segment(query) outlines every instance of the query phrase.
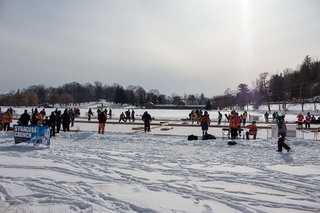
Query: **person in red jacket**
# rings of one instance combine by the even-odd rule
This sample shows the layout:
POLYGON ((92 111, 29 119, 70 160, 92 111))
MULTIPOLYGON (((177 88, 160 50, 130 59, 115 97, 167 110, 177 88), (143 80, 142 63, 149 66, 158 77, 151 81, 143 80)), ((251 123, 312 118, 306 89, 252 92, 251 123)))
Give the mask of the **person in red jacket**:
POLYGON ((308 112, 305 118, 305 129, 310 129, 311 117, 310 112, 308 112))
POLYGON ((199 121, 201 124, 203 135, 203 136, 207 135, 208 128, 210 124, 210 120, 209 115, 207 111, 205 111, 204 115, 200 117, 202 118, 199 119, 199 121))
POLYGON ((105 124, 107 120, 106 110, 105 112, 105 110, 101 110, 101 112, 99 112, 98 117, 99 124, 98 129, 98 134, 104 134, 105 130, 105 124))
POLYGON ((303 112, 299 113, 299 115, 297 117, 298 129, 302 129, 302 125, 303 123, 304 117, 302 113, 303 112))
POLYGON ((250 130, 246 132, 246 138, 249 139, 249 135, 253 135, 253 139, 256 139, 257 131, 256 121, 253 121, 252 124, 246 126, 247 130, 248 129, 250 130))

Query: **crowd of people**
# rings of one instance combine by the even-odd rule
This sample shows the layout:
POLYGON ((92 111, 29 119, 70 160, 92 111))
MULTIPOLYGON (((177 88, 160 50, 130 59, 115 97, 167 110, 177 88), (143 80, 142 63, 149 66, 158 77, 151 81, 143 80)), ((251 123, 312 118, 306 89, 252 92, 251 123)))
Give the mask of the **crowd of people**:
MULTIPOLYGON (((229 115, 225 113, 225 117, 228 123, 230 135, 231 139, 235 139, 239 137, 242 133, 243 129, 247 129, 245 135, 248 140, 252 135, 254 140, 256 139, 258 130, 256 123, 256 121, 252 121, 252 123, 248 125, 246 124, 248 113, 245 111, 241 114, 235 111, 231 111, 229 115)), ((284 115, 280 115, 277 111, 272 114, 272 122, 276 122, 278 129, 278 146, 277 151, 281 153, 283 148, 289 152, 292 149, 285 143, 287 130, 286 123, 284 115)), ((200 123, 202 131, 203 137, 204 139, 208 133, 208 129, 211 121, 209 115, 206 110, 202 116, 202 110, 192 110, 188 118, 192 121, 192 125, 195 121, 199 124, 200 123)), ((310 123, 315 122, 315 118, 314 120, 308 111, 307 116, 303 116, 301 112, 297 117, 298 119, 298 129, 304 123, 306 128, 310 128, 310 123)), ((223 117, 222 113, 218 110, 218 125, 221 124, 222 117, 223 117)), ((269 123, 269 114, 267 111, 264 115, 265 119, 265 122, 269 123)))
MULTIPOLYGON (((237 132, 236 127, 238 124, 238 129, 242 128, 241 127, 241 122, 243 122, 243 126, 249 131, 246 131, 246 138, 249 139, 249 135, 253 135, 253 139, 256 139, 258 129, 256 125, 256 121, 252 121, 252 124, 245 126, 245 121, 244 117, 247 118, 247 113, 246 111, 241 115, 243 116, 238 116, 236 112, 231 113, 232 115, 230 118, 230 120, 231 138, 234 139, 237 137, 237 132), (232 121, 232 119, 233 118, 236 120, 232 121)), ((285 142, 286 138, 287 130, 285 118, 285 115, 281 115, 277 112, 273 112, 272 117, 272 122, 274 122, 277 124, 278 134, 278 147, 276 151, 278 152, 282 152, 282 148, 286 149, 288 153, 291 149, 285 142)), ((264 115, 265 121, 267 123, 269 123, 269 114, 267 111, 264 115)))
POLYGON ((133 108, 130 113, 130 109, 129 109, 126 111, 121 113, 119 117, 119 122, 123 121, 124 122, 128 122, 126 121, 132 122, 130 121, 135 122, 135 112, 133 108))
MULTIPOLYGON (((51 136, 55 136, 55 133, 59 133, 62 125, 62 131, 70 131, 70 127, 74 126, 74 121, 76 116, 79 116, 80 112, 79 109, 67 108, 63 111, 57 109, 53 111, 48 116, 44 108, 40 111, 36 108, 29 114, 27 110, 25 110, 18 120, 18 124, 25 125, 50 126, 51 132, 51 136)), ((255 121, 248 125, 246 124, 248 113, 245 111, 241 114, 235 111, 231 111, 230 115, 224 114, 228 123, 230 135, 231 139, 235 139, 244 134, 244 129, 246 129, 245 135, 248 140, 252 135, 254 140, 256 138, 258 130, 255 121)), ((195 122, 201 126, 202 134, 204 137, 208 135, 208 131, 211 121, 208 111, 203 111, 200 109, 190 111, 189 118, 193 124, 195 122)), ((310 123, 320 123, 320 117, 317 119, 307 111, 305 117, 302 112, 297 115, 297 121, 298 129, 305 127, 306 129, 310 129, 310 123)), ((12 123, 13 115, 13 109, 9 108, 4 112, 2 112, 0 107, 0 130, 8 131, 13 128, 9 125, 12 123)), ((97 109, 98 129, 98 134, 105 134, 105 126, 107 119, 107 115, 110 119, 112 115, 111 109, 97 109)), ((135 112, 133 109, 120 113, 119 122, 124 121, 135 122, 135 112)), ((272 114, 272 122, 278 123, 279 131, 285 128, 284 116, 275 111, 272 114)), ((150 131, 150 124, 152 120, 151 116, 146 110, 142 116, 144 124, 144 132, 150 131)), ((278 143, 280 144, 288 150, 284 142, 283 130, 278 132, 282 139, 278 143)), ((90 108, 87 114, 89 122, 94 114, 90 108)), ((218 124, 220 124, 223 116, 219 110, 218 113, 218 124)), ((269 122, 269 112, 264 113, 265 122, 269 122)))
MULTIPOLYGON (((50 116, 47 116, 45 109, 44 109, 39 112, 37 108, 34 108, 30 114, 25 110, 23 114, 22 113, 17 123, 20 125, 50 126, 51 136, 55 136, 55 133, 59 133, 61 129, 61 125, 63 131, 70 131, 70 126, 73 127, 74 123, 75 117, 80 116, 76 114, 81 112, 72 108, 66 108, 63 113, 57 109, 51 112, 50 116)), ((112 110, 103 109, 97 108, 98 130, 98 134, 105 134, 105 125, 107 120, 107 116, 112 117, 112 110)), ((8 131, 12 122, 12 111, 10 114, 10 108, 4 113, 0 113, 0 130, 8 131)), ((135 111, 126 110, 126 112, 121 114, 119 122, 122 120, 126 122, 135 122, 135 111)), ((142 118, 145 124, 145 131, 150 131, 151 116, 146 112, 142 118)), ((90 108, 87 113, 89 122, 91 119, 94 114, 90 108)))
MULTIPOLYGON (((241 134, 243 129, 240 127, 244 127, 248 129, 247 134, 246 132, 247 138, 248 139, 249 139, 249 135, 253 135, 254 137, 252 138, 256 139, 257 129, 255 121, 251 124, 246 126, 246 122, 248 114, 245 110, 243 114, 239 115, 236 111, 232 111, 229 115, 225 114, 226 119, 229 124, 230 131, 231 137, 232 139, 236 139, 238 137, 238 133, 241 134)), ((189 119, 191 120, 192 124, 196 122, 201 125, 202 133, 205 139, 208 134, 208 129, 211 122, 211 120, 207 111, 206 110, 203 114, 202 110, 192 110, 189 115, 189 119)), ((219 110, 218 112, 218 126, 219 124, 220 126, 223 115, 219 110)))
MULTIPOLYGON (((51 131, 50 136, 55 136, 55 133, 59 133, 62 125, 62 131, 70 131, 70 126, 73 127, 76 114, 75 110, 72 108, 66 108, 62 114, 61 110, 56 109, 49 114, 51 115, 47 115, 47 112, 43 108, 40 112, 37 108, 33 109, 33 107, 30 113, 26 110, 21 114, 17 122, 20 125, 25 125, 46 126, 50 126, 51 131)), ((11 125, 13 118, 13 113, 11 109, 12 108, 8 108, 6 112, 0 114, 0 130, 8 131, 12 129, 11 125)))
POLYGON ((238 138, 239 135, 244 134, 243 132, 243 128, 248 129, 248 130, 246 133, 246 138, 249 139, 249 135, 253 135, 253 139, 256 139, 257 131, 256 121, 253 121, 250 125, 246 125, 247 119, 247 115, 248 117, 247 111, 245 111, 241 114, 239 116, 239 113, 235 111, 230 111, 232 112, 228 115, 225 114, 226 117, 229 122, 229 124, 231 139, 235 139, 238 138))
POLYGON ((297 120, 296 122, 298 126, 298 129, 303 129, 303 124, 305 127, 305 129, 310 129, 310 124, 319 124, 320 122, 320 115, 317 120, 315 117, 315 116, 310 114, 310 112, 306 112, 308 113, 304 116, 302 112, 300 112, 297 116, 297 120))

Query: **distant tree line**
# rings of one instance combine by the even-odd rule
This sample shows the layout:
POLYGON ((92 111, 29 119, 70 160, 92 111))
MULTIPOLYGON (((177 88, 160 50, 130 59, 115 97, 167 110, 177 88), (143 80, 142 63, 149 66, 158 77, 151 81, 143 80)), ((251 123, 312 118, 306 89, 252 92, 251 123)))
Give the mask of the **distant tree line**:
MULTIPOLYGON (((34 85, 22 90, 18 89, 17 92, 12 92, 0 95, 0 105, 9 106, 27 106, 48 105, 54 107, 58 105, 61 106, 67 106, 71 104, 75 105, 87 102, 98 101, 102 99, 122 105, 127 104, 135 106, 143 106, 150 101, 154 104, 173 104, 180 105, 185 104, 181 96, 174 94, 170 97, 162 94, 157 90, 153 89, 148 92, 140 86, 128 86, 125 90, 121 85, 113 84, 112 86, 104 85, 100 82, 96 81, 94 84, 88 83, 82 85, 76 82, 69 83, 57 88, 49 87, 47 88, 43 85, 34 85)), ((191 95, 187 98, 189 102, 196 105, 204 103, 204 94, 199 95, 191 95)))
POLYGON ((153 89, 147 92, 142 86, 129 86, 125 89, 120 84, 104 85, 98 81, 91 83, 82 84, 75 82, 65 84, 57 88, 49 87, 42 85, 34 85, 27 88, 0 95, 0 105, 9 106, 26 106, 49 105, 53 107, 57 105, 66 106, 71 104, 75 105, 87 102, 98 101, 102 99, 122 105, 127 104, 135 106, 145 106, 146 103, 151 102, 154 104, 197 105, 205 105, 208 110, 212 109, 237 108, 244 109, 247 105, 251 104, 258 108, 262 104, 267 104, 270 112, 270 103, 279 103, 279 109, 285 109, 287 103, 298 103, 303 104, 311 101, 315 103, 320 101, 315 97, 320 95, 320 61, 313 59, 307 55, 300 66, 296 70, 286 69, 280 74, 271 75, 267 72, 261 73, 257 79, 252 84, 252 90, 247 84, 239 83, 237 90, 226 89, 223 95, 220 95, 210 98, 205 97, 203 93, 195 95, 191 94, 182 96, 175 94, 168 96, 160 94, 159 90, 153 89))
POLYGON ((260 74, 258 78, 252 83, 253 88, 250 90, 247 84, 239 84, 237 90, 233 91, 228 88, 223 95, 217 96, 212 98, 212 103, 219 108, 231 108, 238 107, 242 109, 247 105, 250 104, 257 108, 263 104, 267 105, 270 112, 270 103, 279 104, 279 110, 286 109, 286 105, 289 103, 299 103, 302 107, 302 112, 305 103, 313 103, 315 104, 320 102, 320 61, 316 59, 313 59, 307 55, 304 59, 301 65, 296 68, 296 70, 290 69, 284 69, 283 72, 272 75, 266 72, 260 74))

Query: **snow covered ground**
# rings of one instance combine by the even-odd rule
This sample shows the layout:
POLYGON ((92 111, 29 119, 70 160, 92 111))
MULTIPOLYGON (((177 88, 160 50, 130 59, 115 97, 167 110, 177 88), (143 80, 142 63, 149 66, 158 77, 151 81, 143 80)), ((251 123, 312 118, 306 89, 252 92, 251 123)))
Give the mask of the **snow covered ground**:
POLYGON ((0 212, 158 212, 291 212, 320 212, 320 141, 313 141, 313 133, 306 132, 303 138, 297 139, 290 138, 287 143, 295 151, 287 153, 277 153, 277 139, 269 138, 266 130, 259 131, 257 140, 237 139, 237 146, 227 146, 228 138, 221 139, 221 128, 210 128, 209 132, 218 136, 217 140, 206 140, 188 141, 185 135, 192 134, 201 135, 201 128, 189 126, 184 127, 176 126, 167 131, 161 131, 162 126, 154 126, 150 134, 131 129, 140 125, 131 125, 107 124, 105 135, 97 135, 97 123, 76 123, 72 130, 80 129, 80 131, 62 132, 52 139, 50 147, 27 144, 14 145, 13 132, 0 132, 0 212))

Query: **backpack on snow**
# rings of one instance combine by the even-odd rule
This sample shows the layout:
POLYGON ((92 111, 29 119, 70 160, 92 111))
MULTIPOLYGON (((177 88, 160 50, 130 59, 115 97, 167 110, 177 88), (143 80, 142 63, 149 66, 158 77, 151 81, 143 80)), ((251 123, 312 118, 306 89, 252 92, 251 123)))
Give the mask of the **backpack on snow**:
POLYGON ((228 141, 228 145, 235 145, 238 144, 234 141, 228 141))
POLYGON ((191 140, 198 140, 198 136, 196 136, 192 134, 193 135, 189 135, 187 139, 190 141, 191 140))
POLYGON ((216 137, 215 136, 210 134, 207 134, 203 136, 202 140, 207 140, 216 139, 216 137))

